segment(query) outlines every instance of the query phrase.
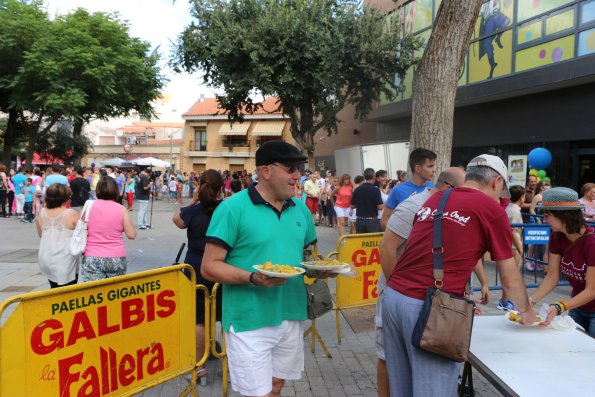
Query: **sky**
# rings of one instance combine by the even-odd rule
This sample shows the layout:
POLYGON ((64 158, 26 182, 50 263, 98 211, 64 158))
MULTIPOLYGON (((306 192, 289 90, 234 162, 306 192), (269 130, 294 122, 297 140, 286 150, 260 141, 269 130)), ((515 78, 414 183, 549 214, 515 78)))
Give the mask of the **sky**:
POLYGON ((126 0, 44 0, 50 19, 57 15, 66 14, 77 8, 84 8, 92 12, 119 12, 121 20, 128 21, 131 36, 140 38, 151 43, 153 49, 158 47, 161 58, 162 74, 170 80, 162 92, 171 95, 172 106, 181 114, 188 110, 198 98, 201 93, 210 98, 214 96, 214 90, 200 84, 202 80, 198 74, 176 74, 166 65, 166 61, 169 59, 172 43, 176 41, 178 35, 191 21, 189 10, 189 0, 126 0))

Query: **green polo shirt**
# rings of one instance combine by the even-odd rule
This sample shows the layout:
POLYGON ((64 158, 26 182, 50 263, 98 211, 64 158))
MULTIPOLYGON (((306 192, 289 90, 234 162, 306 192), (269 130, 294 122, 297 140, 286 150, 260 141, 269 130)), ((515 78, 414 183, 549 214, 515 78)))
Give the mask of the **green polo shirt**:
MULTIPOLYGON (((316 233, 310 212, 303 202, 294 198, 286 201, 280 212, 265 201, 252 184, 248 189, 243 190, 221 203, 214 213, 207 232, 207 242, 218 244, 228 251, 224 262, 249 271, 256 271, 251 267, 271 260, 273 264, 299 266, 303 258, 303 250, 306 246, 316 242, 316 233)), ((231 324, 237 333, 272 326, 278 326, 285 320, 306 320, 306 293, 303 276, 288 279, 284 285, 270 288, 248 285, 223 285, 223 327, 227 333, 231 324)))

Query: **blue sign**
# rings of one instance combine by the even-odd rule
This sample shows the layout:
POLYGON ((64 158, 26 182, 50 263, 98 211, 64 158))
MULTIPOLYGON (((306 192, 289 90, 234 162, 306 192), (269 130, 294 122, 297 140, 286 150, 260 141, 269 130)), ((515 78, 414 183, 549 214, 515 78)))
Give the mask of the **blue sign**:
POLYGON ((525 227, 523 235, 523 243, 526 244, 540 245, 544 245, 549 243, 550 231, 550 226, 545 226, 543 227, 525 227))

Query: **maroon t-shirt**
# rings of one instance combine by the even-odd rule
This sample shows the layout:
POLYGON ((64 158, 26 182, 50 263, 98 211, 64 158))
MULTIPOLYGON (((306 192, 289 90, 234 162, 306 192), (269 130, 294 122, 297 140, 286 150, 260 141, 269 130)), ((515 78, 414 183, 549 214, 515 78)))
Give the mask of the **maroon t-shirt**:
MULTIPOLYGON (((453 191, 446 205, 443 221, 443 265, 444 271, 443 290, 460 296, 464 294, 465 285, 474 267, 486 251, 490 252, 493 260, 505 260, 513 257, 510 227, 505 211, 496 200, 475 189, 460 186, 453 191)), ((417 213, 405 251, 399 259, 387 284, 392 288, 411 298, 424 300, 426 289, 434 285, 432 252, 434 223, 432 214, 437 208, 443 192, 438 192, 430 197, 417 213)))
MULTIPOLYGON (((560 267, 561 271, 566 277, 572 287, 572 291, 571 296, 573 297, 583 291, 586 286, 586 275, 587 267, 591 267, 595 266, 595 235, 585 236, 578 241, 569 249, 571 243, 563 233, 552 233, 550 240, 549 251, 554 254, 561 255, 561 260, 560 267)), ((592 312, 595 312, 595 300, 594 300, 580 307, 580 309, 592 312)), ((587 232, 594 233, 595 229, 588 227, 587 232)))

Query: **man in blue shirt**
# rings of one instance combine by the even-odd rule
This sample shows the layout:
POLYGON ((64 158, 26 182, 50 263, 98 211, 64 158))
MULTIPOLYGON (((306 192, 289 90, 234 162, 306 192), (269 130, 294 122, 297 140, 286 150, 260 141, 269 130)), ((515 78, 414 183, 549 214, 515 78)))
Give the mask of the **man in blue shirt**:
POLYGON ((16 203, 16 212, 17 218, 22 219, 24 218, 24 194, 22 189, 25 187, 27 177, 25 176, 23 168, 19 167, 17 173, 11 179, 14 185, 14 191, 16 203))
POLYGON ((68 180, 65 176, 61 174, 61 171, 62 167, 58 164, 53 164, 52 167, 52 174, 48 175, 45 180, 44 185, 46 189, 50 186, 55 183, 63 184, 64 185, 69 186, 68 180))
POLYGON ((391 191, 385 205, 385 209, 381 221, 381 227, 383 231, 393 211, 398 204, 415 194, 422 192, 427 188, 434 188, 432 181, 436 170, 436 153, 423 148, 416 148, 409 154, 409 164, 412 174, 410 179, 394 187, 391 191))

